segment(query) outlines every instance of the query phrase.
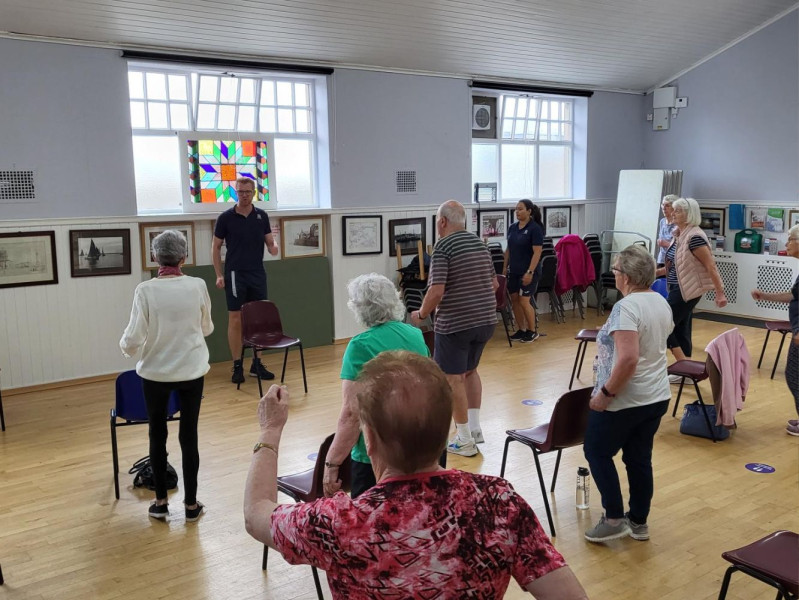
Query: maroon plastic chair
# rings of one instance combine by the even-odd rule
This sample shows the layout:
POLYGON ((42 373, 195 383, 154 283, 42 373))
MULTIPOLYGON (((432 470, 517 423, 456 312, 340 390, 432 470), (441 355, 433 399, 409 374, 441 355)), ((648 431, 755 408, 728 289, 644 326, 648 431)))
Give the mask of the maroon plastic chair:
POLYGON ((796 600, 799 596, 799 534, 780 529, 746 546, 722 553, 722 558, 733 564, 726 571, 718 599, 722 600, 726 598, 731 576, 737 570, 778 589, 776 600, 796 600))
POLYGON ((496 304, 497 302, 496 311, 501 314, 509 346, 512 347, 512 343, 509 328, 512 318, 511 307, 511 303, 507 289, 507 278, 503 275, 497 275, 498 286, 495 292, 496 304))
POLYGON ((713 442, 716 443, 717 440, 705 407, 699 387, 698 382, 708 379, 709 375, 707 368, 706 362, 687 360, 677 361, 668 367, 667 371, 669 375, 676 375, 682 378, 680 384, 673 411, 672 416, 675 417, 679 402, 686 379, 690 379, 693 383, 697 395, 697 399, 702 407, 701 411, 704 416, 713 442))
POLYGON ((581 329, 575 337, 579 342, 574 364, 568 389, 571 389, 576 375, 578 379, 580 375, 587 346, 589 342, 596 342, 597 335, 600 330, 592 329, 581 329), (579 367, 578 364, 578 358, 579 360, 579 367))
POLYGON ((785 339, 786 335, 792 331, 791 326, 789 321, 767 321, 764 323, 767 333, 762 349, 759 361, 757 367, 759 369, 761 365, 769 338, 771 332, 773 331, 781 334, 781 340, 772 370, 770 378, 773 379, 779 360, 785 339))
POLYGON ((514 440, 528 446, 532 450, 552 537, 556 535, 540 463, 538 456, 557 450, 557 455, 550 492, 554 492, 561 456, 563 449, 583 444, 589 413, 589 404, 592 391, 592 387, 588 387, 568 392, 559 398, 555 405, 549 422, 529 429, 508 430, 503 454, 500 477, 504 477, 509 444, 514 440))
MULTIPOLYGON (((242 306, 242 346, 241 359, 243 359, 245 348, 252 348, 254 357, 258 358, 258 353, 264 350, 279 349, 285 349, 283 365, 280 382, 284 382, 288 352, 291 347, 295 346, 299 348, 305 394, 308 390, 302 343, 300 339, 288 336, 284 334, 278 308, 273 302, 267 300, 248 302, 242 306)), ((259 372, 257 378, 258 382, 259 396, 264 396, 259 372)), ((241 388, 239 383, 237 389, 241 388)))
POLYGON ((423 337, 430 354, 431 359, 434 355, 435 341, 435 334, 434 330, 424 330, 423 333, 423 337))
MULTIPOLYGON (((298 473, 277 477, 277 489, 290 497, 296 502, 311 502, 324 496, 323 481, 326 457, 334 438, 334 433, 325 438, 318 450, 315 464, 313 468, 298 473)), ((339 468, 340 477, 343 491, 349 490, 351 483, 351 460, 348 455, 339 468)), ((312 572, 319 600, 324 600, 321 585, 316 567, 312 567, 312 572)), ((264 545, 262 560, 262 570, 266 570, 269 546, 264 545)))

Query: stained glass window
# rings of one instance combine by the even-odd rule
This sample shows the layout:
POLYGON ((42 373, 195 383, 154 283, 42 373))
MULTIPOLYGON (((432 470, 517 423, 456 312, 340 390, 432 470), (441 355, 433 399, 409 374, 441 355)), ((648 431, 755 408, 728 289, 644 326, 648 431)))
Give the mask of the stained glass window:
POLYGON ((269 180, 267 143, 263 141, 247 140, 232 141, 216 140, 187 140, 190 197, 193 203, 214 203, 238 201, 235 186, 236 179, 241 176, 251 177, 255 182, 256 192, 255 200, 269 202, 269 180))

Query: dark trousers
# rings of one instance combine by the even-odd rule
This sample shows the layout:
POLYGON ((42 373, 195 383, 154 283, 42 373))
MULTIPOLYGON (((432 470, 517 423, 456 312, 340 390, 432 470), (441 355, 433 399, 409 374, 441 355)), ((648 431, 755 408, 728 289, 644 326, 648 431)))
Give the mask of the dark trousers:
MULTIPOLYGON (((364 463, 353 460, 351 462, 351 498, 355 498, 375 485, 376 481, 371 463, 364 463)), ((446 447, 439 459, 439 464, 442 468, 446 468, 447 460, 447 453, 446 447)))
POLYGON ((669 405, 669 399, 657 403, 615 411, 590 411, 584 443, 584 453, 602 500, 607 518, 615 519, 624 517, 624 505, 618 473, 612 458, 621 450, 627 473, 629 486, 629 519, 638 524, 645 524, 649 514, 653 492, 652 452, 654 436, 669 405))
POLYGON ((785 370, 785 377, 787 385, 793 396, 795 403, 796 413, 799 417, 799 347, 791 343, 788 350, 788 355, 785 370))
POLYGON ((197 428, 204 383, 204 376, 194 380, 178 382, 160 382, 142 379, 143 390, 147 407, 149 422, 149 451, 157 500, 167 498, 166 476, 167 462, 167 452, 166 445, 168 434, 167 423, 168 401, 172 391, 177 389, 180 400, 179 440, 181 448, 184 485, 184 502, 188 505, 196 504, 197 478, 199 467, 199 458, 197 428))
POLYGON ((684 300, 680 291, 679 287, 670 287, 668 294, 667 301, 672 310, 673 316, 674 328, 667 341, 667 346, 670 350, 671 348, 680 347, 687 357, 692 357, 692 343, 691 339, 692 329, 692 316, 693 310, 702 297, 700 297, 687 301, 684 300))

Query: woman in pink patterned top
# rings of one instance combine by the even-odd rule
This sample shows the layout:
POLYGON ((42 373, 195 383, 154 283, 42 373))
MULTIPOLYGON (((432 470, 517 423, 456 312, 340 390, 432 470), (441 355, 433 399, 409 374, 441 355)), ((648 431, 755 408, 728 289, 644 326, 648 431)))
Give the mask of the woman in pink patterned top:
POLYGON ((352 600, 421 598, 450 599, 502 599, 512 575, 519 585, 541 600, 575 600, 587 598, 581 585, 547 537, 529 505, 501 478, 441 469, 437 463, 448 438, 452 405, 451 390, 442 371, 431 360, 409 352, 384 352, 365 365, 358 379, 363 389, 358 397, 361 425, 378 484, 353 500, 342 492, 310 503, 277 505, 277 449, 288 412, 287 388, 273 385, 258 406, 261 433, 248 476, 244 507, 246 529, 253 537, 279 551, 291 564, 309 564, 326 571, 333 597, 352 600))

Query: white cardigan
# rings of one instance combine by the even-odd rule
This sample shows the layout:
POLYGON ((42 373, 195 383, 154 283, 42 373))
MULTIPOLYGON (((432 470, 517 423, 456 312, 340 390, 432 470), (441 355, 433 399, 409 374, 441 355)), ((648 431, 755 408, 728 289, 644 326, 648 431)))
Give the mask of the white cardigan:
POLYGON ((186 275, 172 278, 153 278, 138 285, 136 289, 129 323, 120 340, 120 347, 124 355, 129 358, 142 348, 141 359, 137 362, 136 371, 141 377, 149 380, 165 382, 190 381, 205 375, 209 369, 209 353, 204 338, 212 333, 211 306, 209 295, 204 280, 186 275))

